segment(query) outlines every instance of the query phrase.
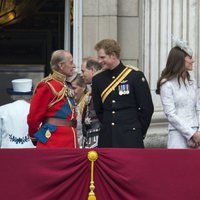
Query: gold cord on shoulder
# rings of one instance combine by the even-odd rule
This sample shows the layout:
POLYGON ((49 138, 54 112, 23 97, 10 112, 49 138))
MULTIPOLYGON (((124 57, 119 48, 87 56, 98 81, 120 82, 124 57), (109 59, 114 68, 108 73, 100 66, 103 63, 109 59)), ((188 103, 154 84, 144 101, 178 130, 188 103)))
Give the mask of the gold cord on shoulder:
POLYGON ((41 80, 41 82, 49 82, 47 81, 52 80, 52 76, 51 78, 52 75, 50 73, 49 75, 41 80))
POLYGON ((48 85, 52 92, 54 96, 54 97, 51 101, 48 106, 48 108, 52 107, 52 106, 61 100, 65 97, 67 100, 72 111, 73 109, 72 103, 69 100, 70 95, 71 97, 70 89, 65 85, 66 77, 66 76, 54 70, 53 69, 53 74, 51 74, 43 79, 41 80, 44 82, 48 85), (59 81, 62 85, 63 83, 63 85, 62 89, 58 92, 56 90, 53 85, 48 81, 53 80, 59 81))
POLYGON ((127 65, 125 66, 136 71, 140 71, 138 70, 140 69, 135 66, 129 65, 127 65))
POLYGON ((54 95, 54 97, 50 103, 49 102, 48 108, 49 108, 58 102, 62 99, 63 99, 66 94, 66 87, 64 86, 58 93, 53 86, 48 82, 47 83, 49 86, 51 90, 54 95))

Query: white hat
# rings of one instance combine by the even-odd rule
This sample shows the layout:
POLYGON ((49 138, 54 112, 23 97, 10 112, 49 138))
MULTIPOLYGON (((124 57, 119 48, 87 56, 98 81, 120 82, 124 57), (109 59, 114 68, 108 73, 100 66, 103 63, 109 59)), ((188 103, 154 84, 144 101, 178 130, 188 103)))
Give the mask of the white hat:
POLYGON ((12 87, 14 88, 10 89, 7 89, 8 93, 12 95, 27 94, 32 94, 32 79, 27 79, 24 78, 20 79, 15 79, 11 81, 12 83, 12 87))

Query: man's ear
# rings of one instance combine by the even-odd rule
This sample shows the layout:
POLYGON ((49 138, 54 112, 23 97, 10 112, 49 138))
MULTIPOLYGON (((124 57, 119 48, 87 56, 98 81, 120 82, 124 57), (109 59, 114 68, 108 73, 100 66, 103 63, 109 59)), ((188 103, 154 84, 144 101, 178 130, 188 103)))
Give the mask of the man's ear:
POLYGON ((110 55, 112 58, 116 58, 116 54, 114 52, 110 55))
POLYGON ((61 63, 59 63, 58 66, 61 71, 63 68, 61 63))
POLYGON ((90 69, 92 70, 92 74, 94 74, 96 71, 97 70, 93 67, 90 69))

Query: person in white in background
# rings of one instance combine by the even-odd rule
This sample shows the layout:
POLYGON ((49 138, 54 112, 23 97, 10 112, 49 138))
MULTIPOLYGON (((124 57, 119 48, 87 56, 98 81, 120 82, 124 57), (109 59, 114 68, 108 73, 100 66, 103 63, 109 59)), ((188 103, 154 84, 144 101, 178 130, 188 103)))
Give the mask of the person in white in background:
POLYGON ((35 147, 32 142, 28 135, 27 115, 28 115, 30 104, 29 102, 32 95, 32 79, 14 79, 16 80, 12 80, 12 84, 13 88, 8 88, 7 91, 13 101, 12 103, 9 103, 0 107, 0 148, 33 148, 35 147))

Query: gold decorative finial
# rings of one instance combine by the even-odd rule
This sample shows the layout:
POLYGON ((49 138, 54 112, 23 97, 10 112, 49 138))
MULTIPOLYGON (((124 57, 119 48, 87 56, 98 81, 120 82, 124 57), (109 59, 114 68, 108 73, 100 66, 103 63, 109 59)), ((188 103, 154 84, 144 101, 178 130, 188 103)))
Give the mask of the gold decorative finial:
POLYGON ((98 159, 98 155, 96 151, 89 151, 88 154, 88 159, 91 161, 96 161, 98 159))
POLYGON ((90 188, 89 186, 90 190, 90 191, 88 195, 88 200, 96 200, 96 197, 94 191, 95 188, 94 183, 94 163, 98 158, 98 153, 95 151, 89 151, 88 154, 88 160, 91 161, 91 175, 90 188))

